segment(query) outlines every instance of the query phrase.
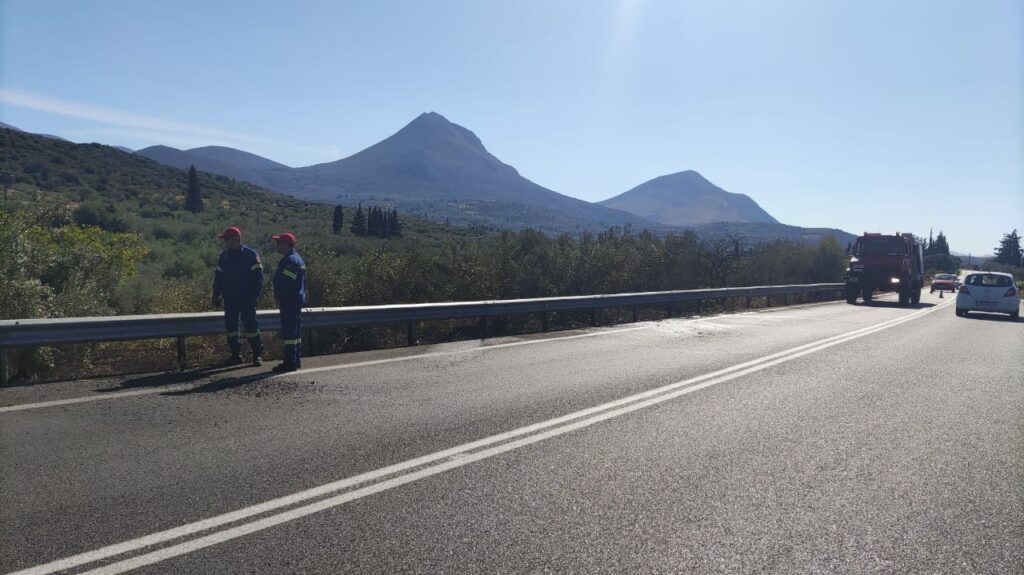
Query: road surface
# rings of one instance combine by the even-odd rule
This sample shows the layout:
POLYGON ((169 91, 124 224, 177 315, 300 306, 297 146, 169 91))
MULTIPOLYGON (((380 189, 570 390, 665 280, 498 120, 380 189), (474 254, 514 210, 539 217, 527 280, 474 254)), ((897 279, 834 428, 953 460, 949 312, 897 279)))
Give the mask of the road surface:
POLYGON ((192 374, 71 382, 0 390, 0 572, 51 573, 839 573, 1024 573, 1024 322, 992 316, 955 317, 951 298, 925 293, 920 305, 904 308, 885 297, 871 306, 827 303, 699 318, 681 318, 576 331, 304 359, 304 371, 273 377, 252 368, 192 374))

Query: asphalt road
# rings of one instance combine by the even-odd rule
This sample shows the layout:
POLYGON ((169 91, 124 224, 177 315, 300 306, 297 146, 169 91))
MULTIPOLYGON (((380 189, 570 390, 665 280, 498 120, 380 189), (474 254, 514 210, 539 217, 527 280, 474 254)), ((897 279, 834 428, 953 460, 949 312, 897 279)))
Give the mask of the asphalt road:
POLYGON ((925 293, 921 305, 903 309, 887 298, 870 306, 837 303, 339 356, 307 358, 304 371, 274 378, 250 369, 172 376, 75 382, 0 390, 0 572, 153 573, 1024 573, 1024 322, 993 316, 954 317, 953 298, 925 293))

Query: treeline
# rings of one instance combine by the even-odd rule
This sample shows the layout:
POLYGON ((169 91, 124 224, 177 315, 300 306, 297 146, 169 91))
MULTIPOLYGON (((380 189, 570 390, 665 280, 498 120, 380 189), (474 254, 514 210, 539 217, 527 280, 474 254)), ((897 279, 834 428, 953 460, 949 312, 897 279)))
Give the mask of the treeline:
POLYGON ((814 246, 785 240, 749 246, 734 237, 702 238, 691 232, 661 237, 646 231, 637 234, 628 229, 615 228, 599 234, 550 236, 534 230, 504 231, 475 242, 453 237, 436 248, 408 246, 400 251, 385 245, 350 262, 327 250, 315 247, 306 249, 310 306, 362 305, 526 298, 776 284, 840 282, 847 263, 845 252, 831 236, 814 246))
MULTIPOLYGON (((360 202, 354 215, 350 229, 352 234, 359 237, 365 237, 370 236, 380 238, 389 238, 401 236, 401 224, 399 220, 397 209, 386 210, 382 208, 373 206, 364 211, 360 202)), ((336 235, 343 229, 344 216, 343 207, 339 205, 335 207, 333 219, 333 230, 336 235)))

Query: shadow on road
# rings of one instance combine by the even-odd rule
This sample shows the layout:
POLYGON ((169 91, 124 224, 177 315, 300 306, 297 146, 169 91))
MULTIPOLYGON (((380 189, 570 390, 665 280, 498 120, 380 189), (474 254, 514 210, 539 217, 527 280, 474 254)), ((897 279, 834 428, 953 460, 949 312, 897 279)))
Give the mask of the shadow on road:
POLYGON ((116 386, 99 389, 95 390, 100 393, 122 391, 129 389, 151 387, 157 387, 200 380, 214 375, 246 367, 242 365, 240 366, 224 367, 220 366, 208 367, 179 372, 170 372, 150 375, 129 379, 116 386))
POLYGON ((990 321, 1004 323, 1024 323, 1024 317, 1019 317, 1015 319, 1007 315, 994 313, 980 312, 976 312, 972 311, 961 318, 966 319, 984 321, 990 321))
POLYGON ((902 305, 898 302, 892 301, 885 301, 873 300, 870 302, 862 302, 854 305, 884 308, 924 309, 934 307, 938 304, 930 303, 923 303, 902 305))
POLYGON ((225 378, 219 379, 191 388, 164 392, 159 395, 167 396, 181 396, 195 394, 214 393, 249 384, 266 379, 276 375, 274 372, 269 371, 236 378, 225 378))

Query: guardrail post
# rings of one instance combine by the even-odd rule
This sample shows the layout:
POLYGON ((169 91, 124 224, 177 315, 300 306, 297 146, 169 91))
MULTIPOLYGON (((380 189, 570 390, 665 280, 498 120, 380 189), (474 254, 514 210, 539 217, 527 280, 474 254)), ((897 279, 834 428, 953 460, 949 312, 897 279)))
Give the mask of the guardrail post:
POLYGON ((5 347, 0 347, 0 387, 7 385, 8 379, 8 349, 5 347))
POLYGON ((746 309, 750 309, 751 308, 752 300, 751 296, 746 296, 745 300, 746 308, 746 309))
POLYGON ((304 355, 312 356, 316 355, 316 342, 314 329, 310 328, 305 331, 304 341, 306 345, 306 349, 304 355))
POLYGON ((549 322, 549 312, 545 311, 540 313, 541 317, 542 331, 544 332, 548 332, 550 327, 549 322))
POLYGON ((483 339, 488 339, 488 320, 487 316, 481 316, 479 320, 479 324, 480 338, 483 339))
POLYGON ((598 324, 598 314, 599 308, 592 308, 591 311, 591 325, 593 326, 597 326, 598 324))
POLYGON ((703 300, 697 300, 697 316, 701 316, 703 312, 703 300))
POLYGON ((633 306, 632 307, 632 322, 635 322, 634 323, 639 321, 639 306, 635 305, 633 306))
POLYGON ((177 359, 179 369, 183 369, 186 365, 187 361, 187 353, 186 336, 181 335, 176 337, 177 359))
POLYGON ((407 324, 407 340, 408 346, 415 346, 417 343, 417 328, 416 321, 408 321, 407 324))
POLYGON ((667 318, 672 318, 673 316, 673 302, 669 301, 666 305, 666 310, 667 318))

